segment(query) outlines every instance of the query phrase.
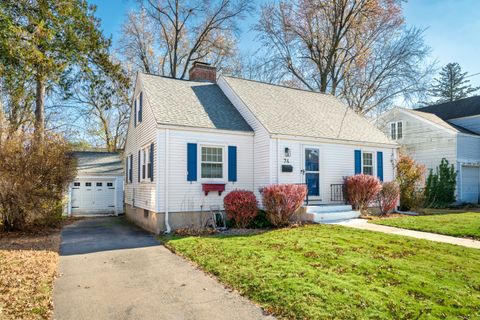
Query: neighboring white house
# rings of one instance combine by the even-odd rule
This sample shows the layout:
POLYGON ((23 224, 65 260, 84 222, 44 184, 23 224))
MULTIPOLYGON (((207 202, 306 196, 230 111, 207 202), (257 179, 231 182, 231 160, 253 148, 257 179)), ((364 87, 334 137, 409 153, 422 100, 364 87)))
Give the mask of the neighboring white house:
POLYGON ((440 163, 442 158, 446 158, 449 162, 455 166, 457 173, 457 201, 478 204, 479 200, 480 170, 480 97, 473 97, 452 102, 435 105, 414 110, 410 109, 396 108, 391 110, 382 116, 378 122, 378 126, 389 136, 392 141, 396 141, 405 147, 406 152, 418 162, 425 165, 429 169, 435 170, 440 163))
POLYGON ((333 96, 248 80, 221 76, 217 80, 215 68, 206 64, 196 63, 190 71, 190 81, 138 73, 125 150, 126 175, 125 198, 127 216, 143 227, 157 233, 174 228, 200 225, 211 207, 223 207, 223 197, 233 189, 253 190, 261 202, 259 188, 270 184, 283 183, 307 183, 310 202, 316 204, 343 203, 340 186, 344 177, 362 172, 377 176, 386 181, 393 180, 397 144, 389 140, 381 131, 341 103, 333 96))
POLYGON ((77 161, 77 176, 74 181, 70 183, 68 190, 68 199, 66 211, 67 215, 107 215, 124 213, 123 180, 123 166, 121 157, 119 153, 80 151, 74 152, 77 161))

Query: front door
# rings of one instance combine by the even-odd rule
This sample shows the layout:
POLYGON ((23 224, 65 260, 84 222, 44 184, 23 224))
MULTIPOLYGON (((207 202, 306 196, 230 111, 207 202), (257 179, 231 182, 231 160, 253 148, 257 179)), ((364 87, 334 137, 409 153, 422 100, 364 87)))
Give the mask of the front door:
POLYGON ((308 195, 312 197, 320 197, 319 160, 319 149, 311 147, 305 147, 304 152, 304 164, 305 182, 308 188, 308 195))

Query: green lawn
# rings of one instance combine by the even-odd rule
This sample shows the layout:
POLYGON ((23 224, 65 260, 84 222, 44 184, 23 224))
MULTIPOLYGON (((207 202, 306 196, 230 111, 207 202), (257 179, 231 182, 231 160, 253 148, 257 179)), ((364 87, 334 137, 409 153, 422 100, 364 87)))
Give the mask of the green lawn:
POLYGON ((469 213, 435 215, 427 216, 416 216, 375 220, 369 221, 372 223, 415 230, 430 232, 458 237, 472 238, 475 239, 480 240, 480 212, 467 212, 469 213))
POLYGON ((194 261, 206 271, 215 275, 223 282, 236 289, 243 295, 258 303, 268 311, 280 317, 298 319, 436 319, 440 318, 457 319, 480 319, 480 250, 472 249, 399 236, 353 229, 334 225, 313 225, 298 228, 277 230, 250 236, 230 236, 191 237, 171 240, 165 243, 170 249, 194 261))

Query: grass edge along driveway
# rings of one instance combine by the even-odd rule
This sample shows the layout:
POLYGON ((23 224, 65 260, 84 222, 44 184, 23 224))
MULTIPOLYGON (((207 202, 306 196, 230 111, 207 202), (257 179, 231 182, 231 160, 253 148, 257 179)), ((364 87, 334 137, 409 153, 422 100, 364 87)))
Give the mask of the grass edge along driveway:
POLYGON ((257 303, 269 312, 280 317, 296 319, 329 319, 333 318, 350 319, 417 319, 456 318, 471 319, 480 317, 480 250, 386 234, 331 225, 313 225, 298 228, 277 230, 249 236, 230 236, 190 237, 169 240, 166 244, 171 250, 191 260, 226 284, 257 303))
POLYGON ((419 216, 411 216, 372 220, 368 222, 381 225, 434 233, 451 236, 480 240, 480 212, 468 212, 464 213, 440 214, 435 215, 419 216))

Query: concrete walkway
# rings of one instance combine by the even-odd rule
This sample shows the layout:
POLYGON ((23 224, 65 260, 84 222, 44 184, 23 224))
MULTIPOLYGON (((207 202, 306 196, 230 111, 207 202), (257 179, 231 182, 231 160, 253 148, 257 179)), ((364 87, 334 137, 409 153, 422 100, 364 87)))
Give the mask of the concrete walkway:
POLYGON ((208 276, 183 259, 173 254, 155 240, 153 236, 130 224, 123 218, 109 217, 111 218, 95 218, 78 221, 62 230, 62 240, 59 273, 54 289, 54 319, 214 319, 274 319, 266 316, 260 308, 236 293, 226 289, 214 279, 208 276))
POLYGON ((411 230, 399 228, 368 223, 368 220, 364 219, 352 219, 336 223, 335 224, 359 229, 382 232, 384 233, 401 235, 411 237, 452 244, 473 248, 480 249, 480 241, 449 236, 432 233, 411 230))

